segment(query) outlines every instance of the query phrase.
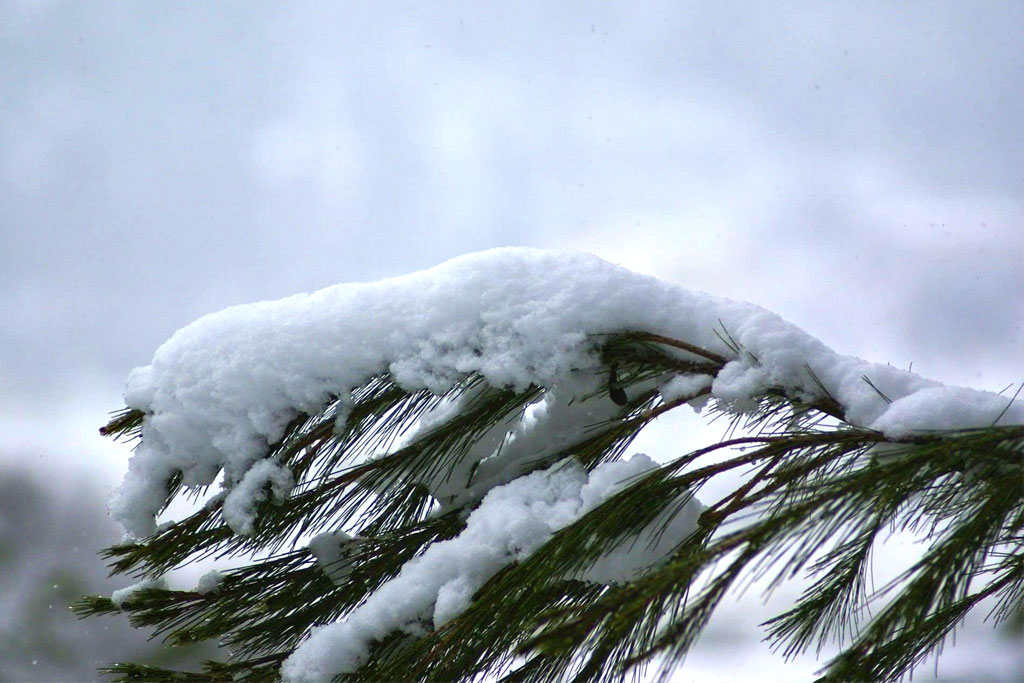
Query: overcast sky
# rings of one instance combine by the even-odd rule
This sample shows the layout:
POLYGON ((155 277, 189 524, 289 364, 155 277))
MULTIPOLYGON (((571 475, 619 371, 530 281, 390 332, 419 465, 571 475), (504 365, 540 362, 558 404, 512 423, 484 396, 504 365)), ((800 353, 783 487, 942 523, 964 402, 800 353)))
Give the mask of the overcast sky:
POLYGON ((121 402, 122 379, 178 327, 228 305, 407 273, 467 252, 511 244, 582 250, 683 285, 761 304, 805 328, 840 352, 906 367, 940 380, 995 390, 1024 379, 1024 40, 1024 2, 721 2, 537 3, 3 2, 0 9, 0 459, 36 457, 42 465, 115 484, 125 467, 126 449, 101 443, 94 430, 121 402))

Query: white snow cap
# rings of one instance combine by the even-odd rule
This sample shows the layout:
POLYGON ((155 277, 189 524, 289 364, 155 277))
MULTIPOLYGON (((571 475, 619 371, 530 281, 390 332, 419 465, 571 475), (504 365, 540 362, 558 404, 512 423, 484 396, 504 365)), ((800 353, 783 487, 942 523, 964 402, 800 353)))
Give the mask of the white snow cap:
POLYGON ((165 578, 161 577, 156 579, 147 579, 120 589, 114 590, 111 596, 111 600, 118 609, 123 608, 124 604, 133 598, 135 594, 142 590, 152 588, 157 588, 166 590, 168 586, 165 578))
MULTIPOLYGON (((285 473, 266 464, 252 477, 246 476, 299 412, 314 414, 335 396, 343 397, 373 375, 388 371, 403 388, 442 391, 468 372, 479 372, 491 386, 554 386, 564 383, 572 370, 594 365, 589 335, 634 330, 674 337, 734 357, 714 332, 722 325, 748 353, 729 363, 711 382, 712 395, 741 409, 768 386, 778 386, 810 399, 822 395, 808 368, 843 407, 848 421, 900 438, 919 430, 989 426, 1005 408, 1000 424, 1024 423, 1024 401, 1007 407, 1008 399, 989 392, 949 388, 911 373, 841 355, 778 316, 753 305, 710 296, 635 273, 586 254, 508 247, 460 257, 428 270, 369 284, 344 284, 280 300, 233 307, 205 317, 178 331, 158 349, 150 365, 132 371, 127 384, 125 404, 146 412, 141 442, 109 507, 132 538, 149 536, 165 497, 165 481, 180 470, 187 486, 209 485, 223 468, 226 488, 249 492, 231 497, 236 532, 251 530, 254 496, 268 480, 282 496, 290 486, 285 473), (891 403, 862 379, 866 375, 891 403)), ((670 392, 694 389, 695 382, 665 387, 670 392)))
POLYGON ((351 556, 354 543, 359 543, 357 538, 354 542, 352 536, 342 531, 319 533, 308 542, 308 548, 316 558, 320 567, 335 585, 343 585, 347 582, 351 572, 351 556))

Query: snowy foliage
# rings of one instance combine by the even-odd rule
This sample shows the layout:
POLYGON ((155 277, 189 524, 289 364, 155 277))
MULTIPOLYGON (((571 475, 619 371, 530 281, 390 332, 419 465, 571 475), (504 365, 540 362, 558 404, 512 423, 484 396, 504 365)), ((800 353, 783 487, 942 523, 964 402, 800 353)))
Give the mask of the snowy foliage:
MULTIPOLYGON (((474 593, 501 568, 534 552, 557 530, 568 525, 615 493, 628 479, 657 467, 646 455, 637 454, 628 461, 611 462, 598 466, 590 475, 571 459, 492 489, 467 519, 465 531, 453 539, 433 544, 424 554, 407 563, 398 576, 386 583, 343 621, 316 630, 285 664, 282 671, 287 679, 315 682, 328 679, 335 674, 354 671, 369 658, 371 644, 398 630, 422 634, 425 621, 437 629, 467 608, 474 593)), ((634 552, 633 544, 621 544, 579 578, 607 583, 631 578, 659 561, 678 539, 687 537, 695 528, 700 506, 694 501, 679 517, 671 533, 661 535, 661 543, 652 543, 653 529, 642 536, 634 552)))
MULTIPOLYGON (((125 394, 126 406, 146 412, 142 442, 110 507, 130 535, 139 539, 154 531, 154 519, 164 500, 164 481, 179 470, 188 486, 210 485, 223 468, 228 489, 242 484, 248 498, 258 490, 245 476, 298 413, 313 414, 335 396, 342 396, 385 370, 406 390, 425 388, 441 393, 467 372, 479 372, 492 387, 562 386, 577 370, 595 365, 591 336, 638 329, 679 339, 728 355, 730 351, 715 331, 724 329, 745 352, 727 364, 712 383, 712 395, 744 410, 768 387, 785 387, 808 398, 822 395, 822 386, 844 407, 847 421, 897 437, 917 431, 988 426, 1006 406, 1006 400, 992 393, 943 386, 906 371, 837 354, 816 339, 761 307, 695 292, 620 268, 590 255, 521 249, 499 249, 458 258, 426 271, 375 283, 345 284, 276 301, 238 306, 204 317, 179 331, 157 351, 150 365, 132 371, 125 394)), ((1024 405, 1016 403, 1003 418, 1004 423, 1024 422, 1024 405)), ((246 527, 246 500, 237 500, 239 529, 246 527)), ((686 378, 688 389, 702 380, 686 378)))
POLYGON ((145 580, 114 591, 111 596, 111 600, 116 607, 121 608, 141 591, 147 589, 167 589, 167 583, 165 579, 161 579, 145 580))
MULTIPOLYGON (((124 399, 141 424, 141 441, 110 507, 131 539, 152 539, 152 549, 174 541, 155 524, 178 482, 189 488, 206 487, 222 474, 222 490, 207 502, 189 537, 207 545, 210 520, 218 511, 229 531, 217 537, 234 548, 258 547, 261 509, 311 500, 332 509, 315 524, 280 516, 280 539, 299 530, 318 532, 333 513, 352 523, 371 506, 379 516, 365 528, 419 534, 430 536, 365 590, 321 626, 307 625, 274 660, 287 680, 315 681, 361 670, 379 646, 402 634, 421 637, 472 614, 474 602, 498 575, 522 564, 528 572, 539 548, 554 548, 545 579, 592 587, 612 605, 622 586, 649 591, 644 579, 665 570, 672 578, 652 604, 681 600, 700 571, 747 544, 723 591, 753 556, 803 530, 800 525, 821 513, 820 534, 840 534, 854 505, 889 505, 885 487, 863 490, 875 470, 863 469, 865 454, 903 453, 891 445, 944 431, 1024 423, 1024 404, 987 392, 948 387, 903 370, 837 354, 803 331, 757 306, 685 290, 584 254, 501 249, 458 258, 426 271, 375 283, 338 285, 317 292, 227 309, 189 324, 158 349, 150 365, 132 371, 124 399), (680 404, 701 410, 709 400, 719 411, 756 417, 790 405, 796 431, 803 416, 815 410, 841 423, 848 432, 808 432, 773 447, 768 437, 753 438, 764 450, 728 465, 763 463, 764 490, 756 480, 706 509, 692 492, 720 470, 682 472, 700 451, 662 469, 643 453, 620 460, 621 450, 647 421, 680 404), (290 457, 315 443, 359 444, 361 431, 394 421, 374 447, 345 463, 325 445, 327 479, 312 477, 311 459, 293 473, 290 457), (634 370, 626 393, 604 341, 639 332, 654 349, 654 370, 634 370), (777 517, 704 549, 716 526, 748 505, 769 506, 777 517), (811 484, 841 503, 843 514, 828 512, 829 501, 804 500, 787 489, 791 478, 795 487, 811 484), (849 463, 833 470, 851 475, 824 486, 822 449, 849 463), (369 492, 332 504, 324 492, 342 484, 369 492), (571 559, 573 533, 585 543, 600 536, 607 545, 571 559), (599 425, 619 425, 620 435, 587 437, 599 425), (307 428, 298 451, 278 447, 307 428), (398 403, 379 400, 389 386, 399 393, 398 403), (783 506, 800 502, 808 513, 792 515, 783 506), (595 511, 611 520, 604 531, 593 520, 595 511), (780 457, 792 450, 790 472, 780 457)), ((361 586, 379 539, 349 523, 303 539, 331 587, 361 586)), ((241 590, 242 580, 219 574, 202 577, 197 594, 241 590)), ((833 620, 799 612, 776 628, 783 638, 812 621, 808 634, 833 620)), ((700 610, 670 645, 684 650, 706 617, 700 610)), ((852 548, 869 548, 881 524, 868 525, 852 548)), ((194 551, 167 547, 161 567, 194 551)), ((914 458, 886 460, 893 473, 914 458)), ((660 614, 653 613, 647 636, 658 633, 660 614)), ((134 589, 113 596, 119 607, 134 589)), ((861 572, 866 551, 851 564, 861 572)), ((798 552, 797 569, 810 561, 798 552)), ((579 647, 594 647, 585 633, 579 647)))

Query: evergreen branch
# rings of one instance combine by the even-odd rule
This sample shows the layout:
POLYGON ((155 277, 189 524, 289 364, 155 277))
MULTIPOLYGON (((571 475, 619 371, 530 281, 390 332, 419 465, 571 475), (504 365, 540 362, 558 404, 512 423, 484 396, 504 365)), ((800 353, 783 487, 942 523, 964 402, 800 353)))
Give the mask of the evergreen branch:
POLYGON ((907 626, 879 641, 872 641, 873 632, 866 632, 855 645, 845 650, 829 663, 826 674, 814 683, 840 683, 852 680, 896 681, 903 678, 906 672, 925 659, 963 619, 969 611, 978 605, 981 601, 1003 589, 1011 581, 1008 577, 1001 580, 992 582, 983 590, 967 595, 907 626))
POLYGON ((177 671, 131 663, 119 663, 104 667, 100 667, 98 671, 101 675, 112 676, 115 683, 126 683, 136 681, 158 681, 172 683, 211 683, 216 680, 207 675, 200 673, 177 671))
MULTIPOLYGON (((844 423, 845 410, 809 365, 805 368, 818 392, 811 397, 786 386, 765 388, 752 412, 734 417, 729 432, 742 427, 754 433, 697 449, 627 482, 615 495, 552 535, 541 549, 499 571, 477 591, 467 609, 441 627, 415 637, 397 632, 372 645, 372 658, 351 680, 405 679, 462 680, 497 674, 510 681, 618 681, 660 657, 663 677, 685 657, 725 595, 756 579, 766 578, 769 592, 799 574, 813 579, 792 608, 765 623, 769 636, 786 657, 838 640, 844 648, 820 680, 898 680, 933 652, 971 609, 991 598, 995 622, 1009 618, 1024 601, 1024 428, 1017 426, 918 434, 898 440, 844 423), (610 550, 662 543, 674 517, 706 483, 729 471, 745 471, 744 482, 703 510, 691 535, 671 539, 675 551, 632 580, 606 585, 587 580, 588 573, 610 550), (921 558, 884 588, 869 593, 865 581, 872 552, 887 529, 915 532, 930 541, 921 558), (700 459, 730 448, 727 458, 705 464, 700 459), (868 605, 880 605, 865 623, 868 605)), ((478 464, 501 455, 532 404, 558 396, 558 388, 530 386, 525 392, 490 386, 477 373, 461 377, 440 395, 403 389, 386 373, 372 377, 344 397, 332 397, 316 415, 296 414, 266 455, 289 467, 298 483, 285 504, 259 503, 253 536, 237 536, 224 524, 220 498, 141 542, 107 549, 113 571, 152 577, 197 559, 261 554, 246 566, 227 571, 215 592, 140 589, 119 607, 105 597, 82 598, 73 608, 80 617, 122 611, 173 645, 217 638, 231 648, 231 662, 206 662, 201 673, 178 672, 120 663, 104 670, 124 680, 277 680, 280 664, 308 637, 313 626, 341 620, 433 543, 458 537, 473 510, 492 487, 572 457, 587 470, 619 457, 643 428, 666 413, 711 391, 664 401, 658 389, 678 375, 717 375, 730 358, 683 341, 641 331, 606 335, 594 348, 599 367, 578 370, 579 376, 608 377, 572 401, 599 408, 594 419, 475 489, 478 464), (322 530, 355 532, 336 562, 321 565, 308 550, 280 550, 322 530), (439 492, 463 487, 461 497, 441 498, 439 492)), ((125 408, 101 432, 116 437, 141 435, 145 414, 125 408)), ((733 354, 759 364, 723 327, 718 337, 733 354)), ((167 481, 167 504, 180 492, 183 476, 178 472, 167 481)), ((865 376, 865 380, 887 403, 892 401, 865 376)), ((730 407, 720 402, 712 411, 724 415, 730 407)))
MULTIPOLYGON (((773 516, 723 537, 708 547, 699 561, 691 554, 682 565, 670 563, 656 574, 623 588, 617 589, 592 606, 592 617, 582 621, 580 615, 569 615, 553 630, 549 628, 532 642, 536 646, 550 645, 551 641, 579 648, 594 640, 606 626, 594 616, 623 613, 631 597, 637 605, 648 604, 672 594, 682 600, 702 567, 710 567, 715 560, 745 546, 740 563, 756 570, 755 558, 785 548, 792 552, 791 537, 795 534, 814 541, 798 545, 795 556, 780 573, 793 574, 815 553, 810 546, 820 547, 825 539, 841 531, 852 517, 842 509, 853 510, 852 500, 861 492, 874 490, 864 482, 872 477, 865 467, 846 474, 832 490, 826 489, 818 496, 777 508, 773 516), (658 583, 661 574, 670 579, 677 572, 680 583, 658 583), (827 531, 814 533, 823 523, 827 531)), ((906 487, 903 498, 883 508, 856 540, 851 541, 819 562, 818 569, 832 565, 838 568, 811 590, 800 607, 777 621, 789 628, 776 627, 775 637, 784 637, 793 632, 797 637, 788 654, 803 650, 812 635, 836 628, 844 615, 853 616, 851 611, 842 612, 847 597, 863 595, 862 571, 871 539, 894 512, 920 491, 927 490, 928 477, 922 477, 922 487, 906 487)), ((695 637, 707 609, 713 609, 719 589, 733 581, 742 567, 734 562, 679 620, 675 628, 669 626, 649 649, 617 665, 605 662, 601 668, 627 667, 642 662, 662 650, 669 650, 668 666, 683 656, 695 637)), ((704 522, 720 527, 726 516, 717 505, 706 511, 704 522)), ((831 457, 804 462, 804 476, 830 462, 831 457)), ((934 455, 935 443, 916 446, 922 461, 934 455)), ((733 512, 759 499, 754 496, 742 502, 734 497, 733 512)), ((868 438, 869 443, 879 437, 868 434, 846 435, 841 438, 868 438)), ((993 438, 989 435, 969 434, 961 438, 993 438)), ((977 547, 978 539, 972 538, 962 544, 977 547)), ((948 566, 942 561, 935 561, 935 568, 948 566)), ((875 496, 884 501, 887 491, 875 496)), ((855 448, 850 458, 855 461, 858 454, 855 448)), ((1020 492, 1007 505, 1020 500, 1020 492)), ((785 488, 774 487, 776 491, 788 493, 785 488)), ((900 477, 886 476, 891 480, 898 481, 900 477)), ((772 486, 761 497, 771 494, 772 486)))
POLYGON ((141 430, 145 414, 143 411, 137 409, 125 408, 114 412, 110 421, 104 426, 99 429, 100 436, 112 436, 115 440, 124 437, 131 439, 139 438, 141 435, 141 430))
MULTIPOLYGON (((682 350, 712 362, 715 367, 719 369, 731 360, 717 353, 691 343, 657 334, 641 332, 619 334, 614 341, 627 342, 637 341, 660 344, 682 350)), ((737 349, 732 349, 737 352, 737 349)))
MULTIPOLYGON (((155 635, 167 634, 166 641, 172 645, 182 645, 220 637, 237 657, 291 649, 307 636, 312 624, 331 622, 355 606, 385 581, 393 576, 428 543, 456 535, 462 526, 457 515, 446 515, 387 536, 361 539, 350 559, 351 569, 348 581, 342 586, 335 586, 328 577, 329 567, 320 567, 304 549, 268 558, 256 564, 227 571, 215 592, 143 590, 134 595, 120 610, 130 612, 132 624, 139 627, 156 626, 155 635)), ((119 611, 107 598, 89 598, 79 602, 75 611, 82 615, 119 611)))
POLYGON ((133 681, 152 681, 180 683, 226 683, 238 680, 245 680, 254 683, 268 683, 279 680, 279 668, 287 653, 279 653, 273 655, 252 659, 245 662, 224 663, 213 661, 203 662, 203 672, 185 672, 128 663, 120 663, 98 669, 100 674, 114 676, 113 683, 127 683, 133 681))
POLYGON ((99 596, 86 596, 81 598, 71 605, 72 611, 81 618, 89 616, 108 614, 112 614, 120 611, 110 598, 99 596))

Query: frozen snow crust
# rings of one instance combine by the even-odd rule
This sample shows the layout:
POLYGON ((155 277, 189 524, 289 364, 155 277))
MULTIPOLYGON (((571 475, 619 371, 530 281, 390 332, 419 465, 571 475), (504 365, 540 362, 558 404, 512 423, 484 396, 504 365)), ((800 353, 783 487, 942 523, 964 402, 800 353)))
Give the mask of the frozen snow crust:
MULTIPOLYGON (((427 270, 374 283, 340 284, 309 294, 233 307, 204 317, 175 333, 156 353, 150 365, 135 369, 128 378, 125 405, 146 412, 141 441, 122 484, 111 499, 111 511, 132 538, 149 536, 165 496, 164 481, 180 470, 187 486, 210 485, 223 468, 229 493, 225 503, 229 523, 238 534, 250 532, 255 497, 269 481, 276 496, 287 497, 292 479, 277 463, 261 462, 268 446, 282 437, 285 425, 300 412, 312 414, 374 376, 387 371, 404 389, 444 391, 465 373, 478 372, 492 386, 565 385, 573 370, 594 366, 592 335, 626 331, 643 331, 677 338, 734 359, 711 382, 712 396, 744 411, 767 386, 782 387, 805 400, 823 396, 809 368, 843 408, 847 421, 899 438, 918 431, 989 426, 1006 407, 1007 399, 992 393, 945 386, 906 371, 837 354, 816 339, 761 307, 692 291, 626 270, 588 254, 507 247, 464 256, 427 270), (724 327, 746 352, 737 357, 714 333, 724 327), (887 402, 863 379, 865 375, 892 403, 887 402)), ((1002 416, 999 424, 1024 423, 1024 402, 1017 401, 1002 416)), ((707 377, 696 377, 665 387, 669 395, 707 382, 707 377)))

